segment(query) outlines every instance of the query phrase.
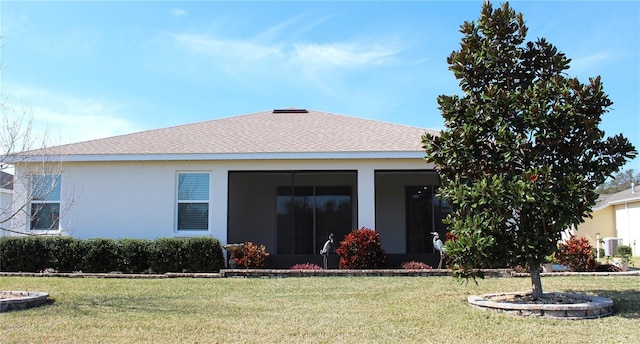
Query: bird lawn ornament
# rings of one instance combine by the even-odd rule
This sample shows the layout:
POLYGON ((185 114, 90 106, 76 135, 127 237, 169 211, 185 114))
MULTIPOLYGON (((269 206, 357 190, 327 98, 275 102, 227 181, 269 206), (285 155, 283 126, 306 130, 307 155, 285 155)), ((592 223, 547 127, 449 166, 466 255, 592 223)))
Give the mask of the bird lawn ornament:
POLYGON ((323 247, 320 252, 320 253, 323 257, 323 261, 324 269, 327 269, 328 261, 328 257, 329 253, 333 250, 334 239, 334 235, 332 232, 329 236, 329 238, 325 243, 323 247))
POLYGON ((439 235, 437 232, 430 232, 433 236, 433 246, 435 250, 439 251, 440 255, 440 260, 438 265, 438 269, 441 269, 443 257, 446 251, 443 242, 440 240, 439 235))

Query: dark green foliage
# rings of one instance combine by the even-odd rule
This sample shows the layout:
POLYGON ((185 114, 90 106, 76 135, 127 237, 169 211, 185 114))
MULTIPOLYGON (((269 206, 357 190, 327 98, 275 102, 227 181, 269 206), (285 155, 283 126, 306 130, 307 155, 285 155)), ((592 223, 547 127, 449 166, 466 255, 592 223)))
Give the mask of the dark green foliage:
POLYGON ((221 246, 218 240, 206 237, 195 237, 191 238, 185 239, 185 249, 188 254, 187 265, 188 272, 206 272, 219 271, 220 267, 224 266, 224 259, 221 246))
POLYGON ((94 238, 92 239, 84 240, 81 245, 83 252, 83 263, 81 271, 100 272, 100 273, 111 272, 117 270, 118 262, 118 252, 116 242, 112 239, 94 238))
POLYGON ((340 257, 339 264, 340 269, 366 269, 382 267, 386 261, 386 256, 381 244, 379 233, 371 229, 364 227, 358 230, 355 230, 348 234, 341 243, 336 252, 340 257))
POLYGON ((218 271, 224 264, 224 260, 222 254, 222 249, 218 240, 210 238, 160 238, 153 241, 152 248, 152 259, 151 270, 156 273, 175 272, 205 272, 218 271))
POLYGON ((458 276, 475 277, 479 272, 478 267, 519 266, 530 268, 534 295, 539 296, 542 292, 538 269, 545 257, 554 253, 563 230, 584 222, 598 196, 593 190, 638 153, 623 135, 608 137, 597 127, 612 103, 605 93, 599 76, 585 84, 567 76, 570 60, 542 37, 532 42, 525 42, 527 30, 522 14, 518 14, 506 3, 496 10, 486 1, 477 22, 466 22, 460 27, 463 36, 459 50, 452 52, 447 61, 463 92, 462 96, 438 96, 438 104, 446 125, 440 136, 427 134, 423 138, 427 162, 434 163, 441 177, 439 196, 453 205, 455 210, 446 220, 457 239, 445 243, 449 264, 458 276))
POLYGON ((116 241, 109 239, 95 239, 81 240, 70 237, 60 236, 17 236, 15 237, 0 237, 0 271, 29 272, 39 272, 47 270, 58 272, 71 272, 75 271, 92 272, 105 272, 120 271, 126 273, 144 273, 152 271, 157 273, 172 272, 217 272, 224 265, 221 244, 216 238, 164 238, 151 241, 142 239, 123 239, 116 241))
POLYGON ((186 264, 187 254, 185 248, 185 242, 183 239, 175 238, 161 238, 154 240, 152 247, 152 259, 151 270, 155 273, 178 272, 186 272, 186 264))
POLYGON ((44 237, 30 236, 25 236, 21 237, 4 237, 0 238, 0 268, 2 271, 25 272, 39 272, 48 268, 49 253, 47 249, 44 237))
POLYGON ((152 246, 152 241, 145 239, 132 239, 126 238, 118 240, 117 245, 119 254, 118 259, 118 265, 117 270, 126 273, 135 273, 150 271, 151 254, 152 246))
POLYGON ((625 245, 621 245, 617 247, 616 251, 616 255, 622 257, 631 257, 632 255, 632 250, 631 246, 625 245))
POLYGON ((59 272, 71 272, 79 270, 82 265, 84 252, 81 241, 67 236, 53 236, 44 238, 45 245, 47 249, 48 262, 47 267, 59 272))

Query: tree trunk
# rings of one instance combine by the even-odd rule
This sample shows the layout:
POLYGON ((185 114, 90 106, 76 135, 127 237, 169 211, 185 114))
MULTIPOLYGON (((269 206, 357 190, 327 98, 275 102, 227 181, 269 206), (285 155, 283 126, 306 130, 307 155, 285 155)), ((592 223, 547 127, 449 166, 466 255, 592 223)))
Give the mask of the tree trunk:
POLYGON ((543 296, 543 292, 540 273, 538 268, 531 268, 530 273, 532 285, 532 297, 537 299, 542 297, 543 296))

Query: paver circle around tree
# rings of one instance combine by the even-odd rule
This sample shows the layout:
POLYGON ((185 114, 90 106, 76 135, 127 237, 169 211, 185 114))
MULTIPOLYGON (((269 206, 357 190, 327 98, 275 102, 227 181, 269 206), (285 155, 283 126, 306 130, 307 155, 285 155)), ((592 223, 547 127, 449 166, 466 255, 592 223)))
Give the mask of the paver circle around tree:
POLYGON ((583 319, 594 319, 609 316, 613 314, 613 301, 608 298, 593 295, 566 293, 560 292, 544 293, 542 298, 536 299, 532 298, 531 293, 521 292, 508 292, 506 293, 497 293, 478 295, 472 295, 468 297, 468 302, 473 306, 480 309, 506 313, 512 315, 560 319, 578 320, 583 319))
POLYGON ((0 312, 6 312, 16 310, 23 310, 29 308, 40 306, 48 301, 49 294, 42 292, 16 291, 0 291, 0 312))

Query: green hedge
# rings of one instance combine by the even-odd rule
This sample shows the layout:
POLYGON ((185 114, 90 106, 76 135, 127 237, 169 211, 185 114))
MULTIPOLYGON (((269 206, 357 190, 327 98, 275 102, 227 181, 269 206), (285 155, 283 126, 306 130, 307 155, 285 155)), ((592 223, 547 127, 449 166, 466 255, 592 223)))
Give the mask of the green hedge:
POLYGON ((161 238, 153 240, 139 239, 122 239, 118 240, 98 238, 84 240, 63 236, 18 236, 14 237, 0 237, 0 271, 27 272, 38 272, 49 270, 60 272, 106 272, 119 271, 125 273, 203 272, 215 272, 225 266, 220 242, 216 239, 205 237, 183 238, 161 238))

